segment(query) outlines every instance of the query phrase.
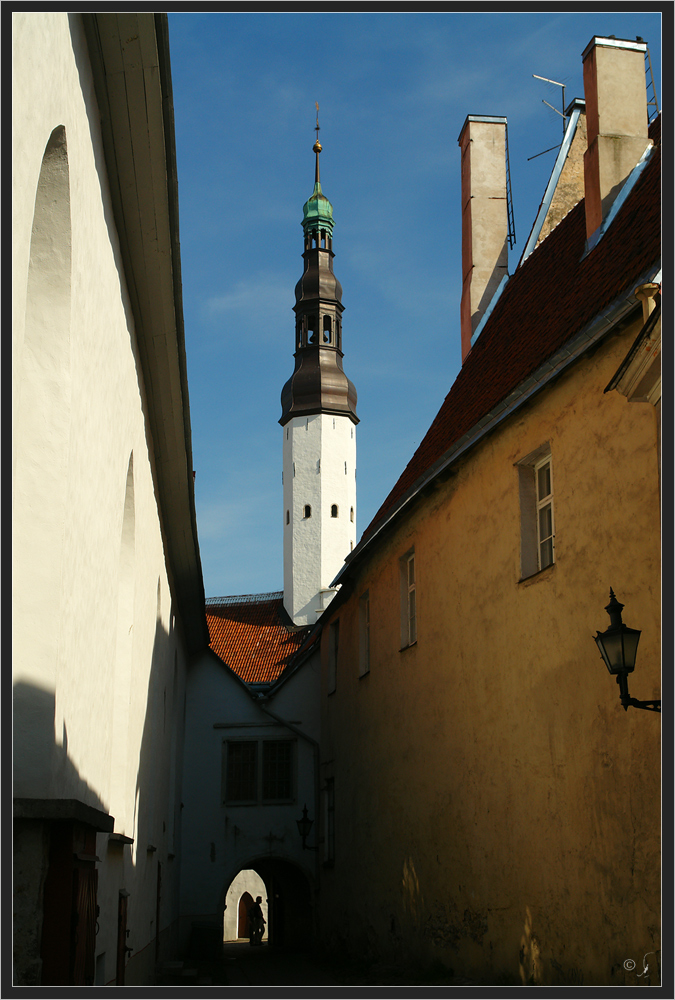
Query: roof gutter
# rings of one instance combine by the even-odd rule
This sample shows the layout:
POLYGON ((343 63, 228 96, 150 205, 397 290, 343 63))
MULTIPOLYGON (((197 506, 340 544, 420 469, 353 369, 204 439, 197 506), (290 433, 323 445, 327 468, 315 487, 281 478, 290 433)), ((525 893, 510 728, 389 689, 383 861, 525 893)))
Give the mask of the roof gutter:
POLYGON ((597 344, 619 323, 625 320, 640 307, 634 297, 634 287, 651 280, 661 271, 660 261, 634 281, 623 295, 616 299, 553 355, 543 363, 461 437, 403 496, 393 510, 370 536, 360 541, 330 585, 332 587, 344 584, 352 567, 402 512, 409 505, 440 475, 450 467, 580 358, 584 353, 597 344))

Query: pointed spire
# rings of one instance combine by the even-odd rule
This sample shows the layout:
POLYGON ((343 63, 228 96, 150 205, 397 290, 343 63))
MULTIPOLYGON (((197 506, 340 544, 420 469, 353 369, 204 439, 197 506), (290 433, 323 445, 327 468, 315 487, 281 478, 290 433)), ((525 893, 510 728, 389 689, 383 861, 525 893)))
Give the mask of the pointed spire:
POLYGON ((319 122, 319 106, 318 102, 315 102, 317 114, 315 128, 317 135, 313 150, 316 155, 315 180, 315 185, 320 189, 319 157, 322 147, 319 141, 318 133, 320 129, 319 122))
POLYGON ((318 136, 320 128, 319 123, 319 103, 315 102, 317 112, 315 129, 317 137, 312 150, 316 153, 315 180, 313 193, 303 207, 303 226, 305 233, 318 231, 325 231, 332 237, 333 224, 332 205, 323 193, 321 187, 320 178, 319 155, 322 149, 318 136))

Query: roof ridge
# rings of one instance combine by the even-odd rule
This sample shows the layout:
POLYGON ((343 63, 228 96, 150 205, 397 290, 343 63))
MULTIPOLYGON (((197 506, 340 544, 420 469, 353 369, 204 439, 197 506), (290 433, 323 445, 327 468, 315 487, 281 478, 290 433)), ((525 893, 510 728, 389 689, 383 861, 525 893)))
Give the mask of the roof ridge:
POLYGON ((257 594, 234 595, 228 596, 211 598, 207 598, 205 603, 207 607, 248 603, 264 603, 283 599, 283 591, 276 591, 257 594))

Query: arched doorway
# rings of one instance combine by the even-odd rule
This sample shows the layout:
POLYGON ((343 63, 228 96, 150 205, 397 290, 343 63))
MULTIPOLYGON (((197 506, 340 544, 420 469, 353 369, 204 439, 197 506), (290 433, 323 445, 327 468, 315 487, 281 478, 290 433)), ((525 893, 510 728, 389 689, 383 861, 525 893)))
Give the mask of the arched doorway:
POLYGON ((254 899, 247 890, 242 895, 239 900, 237 918, 237 939, 250 938, 249 911, 253 905, 254 899))
POLYGON ((263 940, 271 946, 290 948, 304 948, 312 944, 314 933, 313 897, 308 876, 299 866, 286 860, 268 857, 252 860, 235 877, 226 891, 223 925, 223 940, 230 943, 248 937, 248 922, 240 911, 241 901, 245 900, 244 907, 258 896, 262 896, 262 909, 266 922, 263 940))
POLYGON ((266 923, 262 941, 267 941, 268 901, 268 891, 265 883, 259 874, 251 868, 247 868, 240 871, 231 882, 226 892, 223 919, 223 941, 228 942, 249 938, 249 931, 248 910, 253 903, 257 896, 261 896, 263 915, 266 923))

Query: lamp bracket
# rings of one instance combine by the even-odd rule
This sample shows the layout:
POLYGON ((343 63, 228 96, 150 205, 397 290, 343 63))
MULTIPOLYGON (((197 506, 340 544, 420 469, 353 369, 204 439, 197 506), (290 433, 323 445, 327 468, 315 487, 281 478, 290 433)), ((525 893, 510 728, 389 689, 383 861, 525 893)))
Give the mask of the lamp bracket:
POLYGON ((629 704, 634 707, 654 711, 660 714, 661 712, 661 700, 641 701, 630 697, 629 704))

